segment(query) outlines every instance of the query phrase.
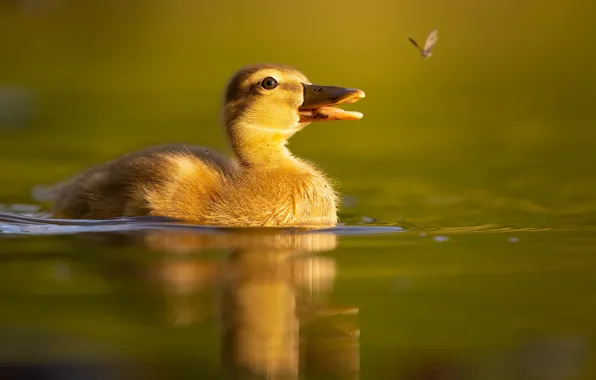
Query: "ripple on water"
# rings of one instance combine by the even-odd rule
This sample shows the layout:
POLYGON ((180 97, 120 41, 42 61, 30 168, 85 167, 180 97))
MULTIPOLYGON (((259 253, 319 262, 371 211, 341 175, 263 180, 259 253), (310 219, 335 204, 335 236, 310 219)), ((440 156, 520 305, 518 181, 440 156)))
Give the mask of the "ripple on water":
MULTIPOLYGON (((6 212, 0 212, 0 234, 7 235, 64 235, 86 233, 119 232, 126 232, 156 230, 190 230, 194 232, 207 234, 230 233, 239 229, 206 226, 184 223, 167 218, 159 217, 135 217, 104 220, 83 220, 53 219, 6 212)), ((342 225, 331 228, 315 230, 292 228, 286 228, 266 229, 283 233, 296 234, 305 234, 322 233, 338 235, 365 235, 385 233, 392 233, 404 231, 401 227, 393 226, 350 226, 342 225)), ((256 232, 264 229, 251 229, 256 232)))

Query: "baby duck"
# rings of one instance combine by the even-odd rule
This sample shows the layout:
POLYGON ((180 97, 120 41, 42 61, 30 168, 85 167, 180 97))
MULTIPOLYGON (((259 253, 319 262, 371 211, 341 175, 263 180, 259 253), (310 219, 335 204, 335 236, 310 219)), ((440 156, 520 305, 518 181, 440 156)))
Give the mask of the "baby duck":
POLYGON ((289 138, 312 122, 331 120, 357 120, 363 117, 361 113, 342 110, 333 106, 355 102, 366 96, 362 90, 330 86, 314 85, 300 72, 292 68, 279 65, 262 64, 243 68, 234 75, 227 85, 223 110, 224 126, 235 156, 230 159, 208 148, 183 145, 157 146, 124 156, 111 162, 90 169, 60 184, 33 192, 37 200, 53 202, 53 218, 90 219, 104 219, 127 216, 163 216, 208 225, 232 227, 291 227, 322 228, 337 225, 338 196, 324 173, 311 164, 292 155, 286 146, 289 138))

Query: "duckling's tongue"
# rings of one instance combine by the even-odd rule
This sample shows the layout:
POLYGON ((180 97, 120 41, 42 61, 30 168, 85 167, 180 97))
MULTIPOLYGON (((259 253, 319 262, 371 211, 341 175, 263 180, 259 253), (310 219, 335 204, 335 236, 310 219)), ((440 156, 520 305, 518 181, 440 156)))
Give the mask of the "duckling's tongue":
POLYGON ((323 106, 314 109, 306 110, 300 110, 300 122, 307 122, 327 120, 359 120, 363 117, 362 113, 354 111, 348 111, 338 108, 327 106, 323 106))

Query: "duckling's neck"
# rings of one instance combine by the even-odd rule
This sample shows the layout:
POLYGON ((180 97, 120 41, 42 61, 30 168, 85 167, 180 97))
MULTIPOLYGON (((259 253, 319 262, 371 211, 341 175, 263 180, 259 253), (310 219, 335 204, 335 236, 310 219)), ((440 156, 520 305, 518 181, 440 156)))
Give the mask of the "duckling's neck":
POLYGON ((251 168, 258 168, 271 169, 291 165, 296 166, 300 161, 292 155, 286 146, 289 138, 298 131, 298 127, 285 129, 275 128, 244 123, 238 123, 228 127, 228 133, 234 151, 243 166, 251 168))

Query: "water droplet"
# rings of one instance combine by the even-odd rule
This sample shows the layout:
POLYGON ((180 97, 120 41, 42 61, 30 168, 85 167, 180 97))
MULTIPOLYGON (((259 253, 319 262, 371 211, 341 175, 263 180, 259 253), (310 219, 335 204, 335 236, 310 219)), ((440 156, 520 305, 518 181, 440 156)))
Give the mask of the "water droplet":
POLYGON ((371 217, 364 216, 361 218, 364 223, 372 223, 376 220, 375 219, 371 217))
POLYGON ((449 240, 449 237, 445 236, 437 236, 433 237, 433 240, 437 242, 444 242, 449 240))
POLYGON ((514 243, 518 242, 520 240, 516 237, 510 237, 508 240, 509 242, 514 243))

